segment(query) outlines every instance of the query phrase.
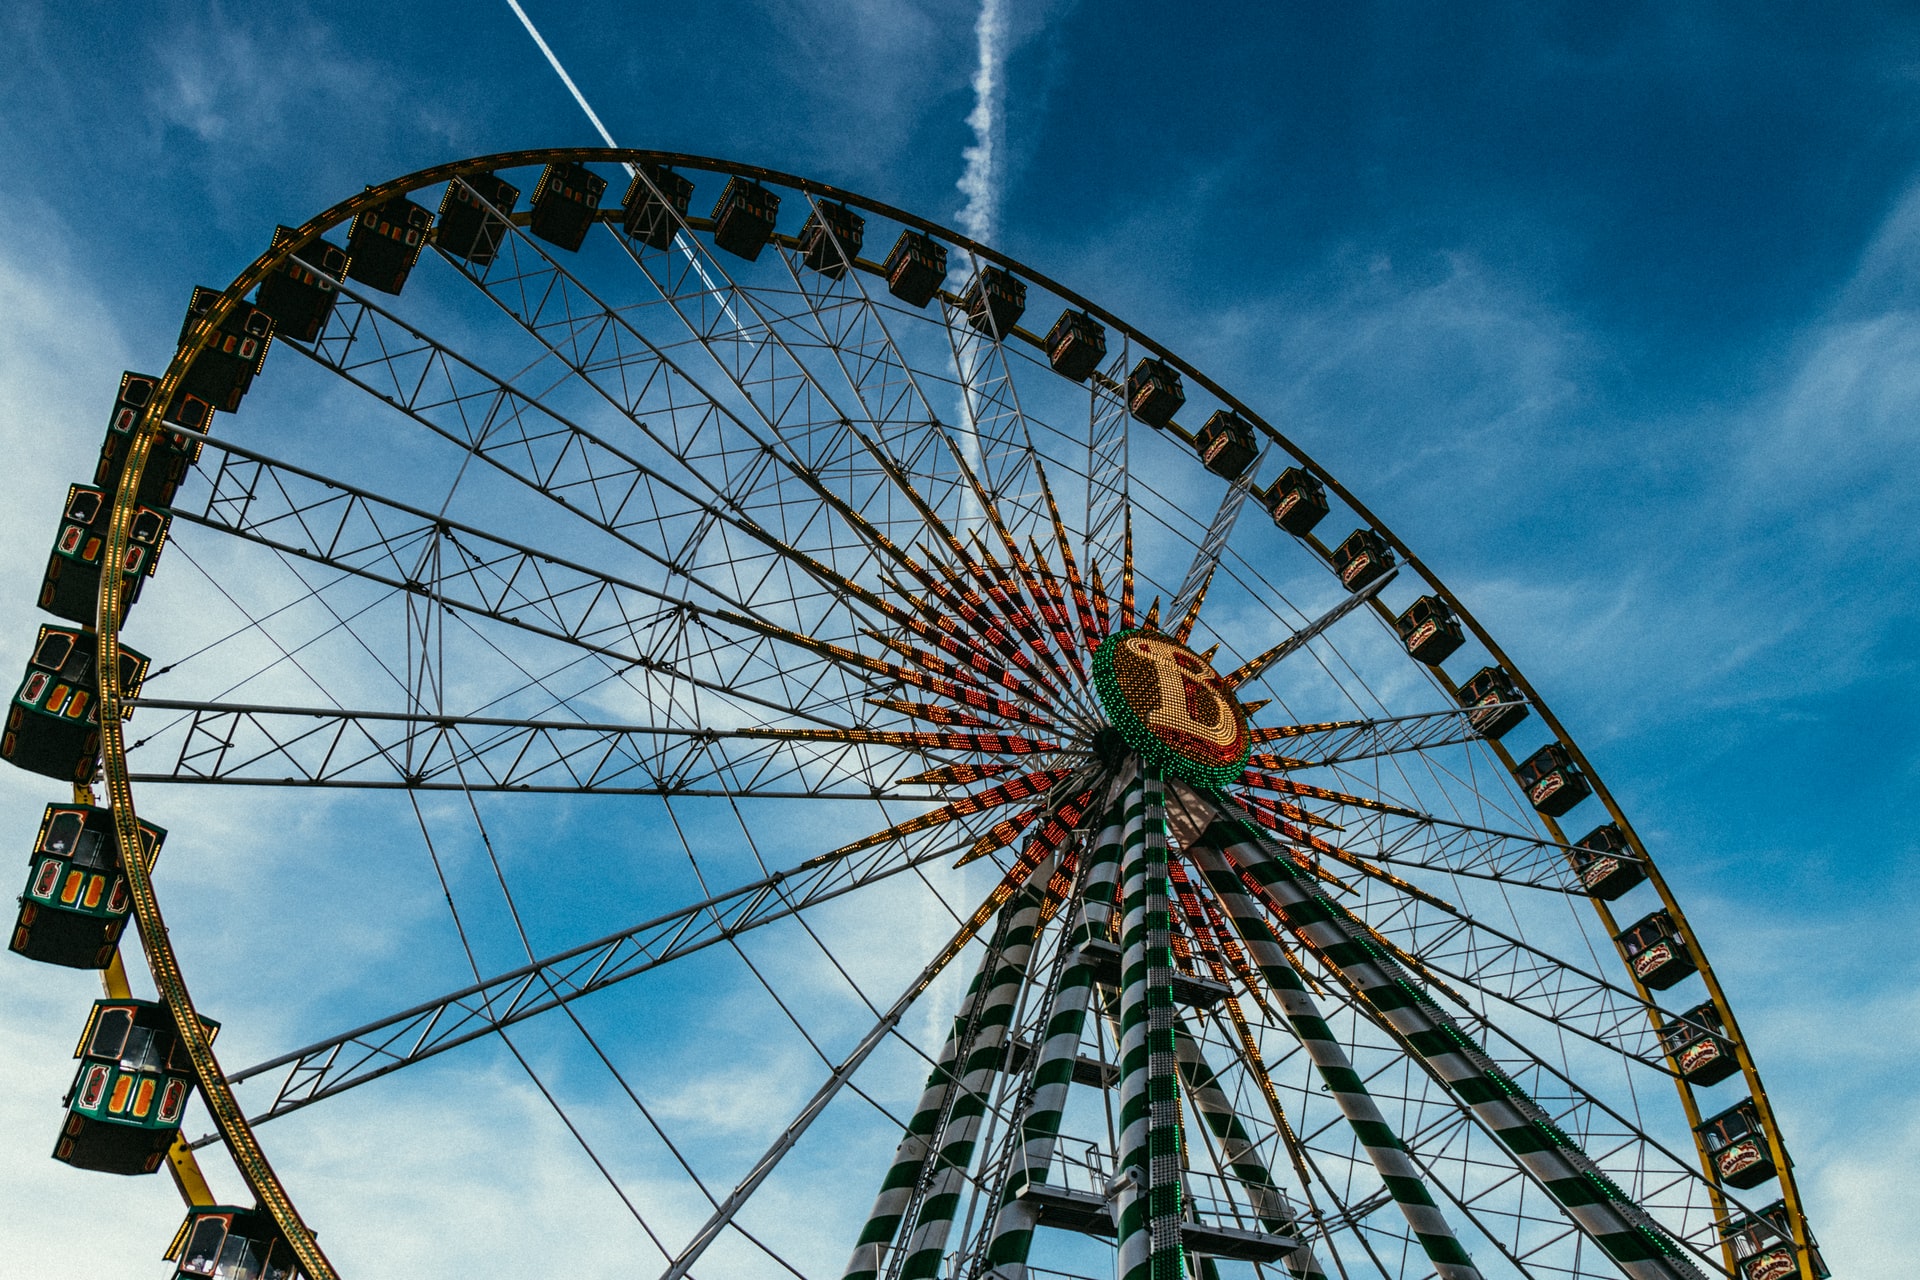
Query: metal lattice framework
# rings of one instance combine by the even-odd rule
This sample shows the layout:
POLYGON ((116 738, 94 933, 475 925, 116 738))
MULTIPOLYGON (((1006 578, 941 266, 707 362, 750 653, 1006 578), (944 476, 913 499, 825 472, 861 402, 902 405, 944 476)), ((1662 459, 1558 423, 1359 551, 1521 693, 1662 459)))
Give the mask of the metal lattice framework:
MULTIPOLYGON (((430 866, 453 915, 426 947, 472 980, 423 984, 398 1010, 240 1070, 218 1064, 178 965, 147 868, 125 872, 153 983, 177 1020, 214 1131, 176 1144, 172 1165, 191 1204, 210 1200, 192 1151, 220 1144, 313 1280, 336 1275, 269 1164, 253 1130, 459 1050, 505 1047, 615 1192, 660 1275, 1173 1276, 1819 1277, 1780 1127, 1724 994, 1653 859, 1585 756, 1468 610, 1346 487, 1203 372, 1075 292, 942 226, 800 177, 679 154, 575 149, 481 157, 370 188, 281 237, 194 322, 131 441, 102 563, 125 557, 143 469, 166 432, 203 450, 172 506, 171 565, 130 620, 121 577, 102 575, 98 627, 103 781, 124 846, 136 841, 135 804, 274 787, 380 836, 340 855, 430 866), (721 1037, 750 1058, 803 1045, 817 1088, 798 1109, 710 1143, 657 1115, 672 1083, 620 1028, 686 993, 682 982, 768 1014, 721 1037), (1220 789, 1167 776, 1112 729, 1092 660, 1103 639, 1140 632, 1221 673, 1253 727, 1245 767, 1220 789), (192 431, 160 418, 261 285, 294 271, 325 286, 329 313, 312 337, 285 334, 244 410, 192 431), (1582 870, 1587 852, 1515 782, 1518 742, 1560 744, 1573 821, 1617 826, 1634 916, 1661 910, 1696 975, 1657 990, 1582 870), (1325 488, 1331 529, 1374 530, 1396 571, 1368 580, 1313 532, 1285 533, 1262 510, 1283 467, 1325 488), (405 224, 406 199, 447 214, 416 264, 380 280, 380 227, 405 224), (1394 626, 1419 596, 1462 631, 1459 652, 1417 663, 1394 626), (1735 1176, 1705 1118, 1745 1101, 1765 1179, 1735 1176), (554 883, 587 881, 660 908, 609 933, 554 883), (120 639, 169 618, 155 676, 139 694, 116 683, 120 639), (1207 470, 1201 420, 1244 424, 1249 457, 1232 481, 1207 470), (1740 1069, 1700 1084, 1680 1046, 1711 1029, 1740 1069), (1180 376, 1186 397, 1155 407, 1134 376, 1144 356, 1180 376), (637 1202, 621 1184, 670 1174, 689 1192, 669 1210, 637 1202), (1105 340, 1083 360, 1058 339, 1075 313, 1105 340), (1463 700, 1467 672, 1501 668, 1511 692, 1463 700), (544 1071, 510 1037, 558 1027, 544 1071), (601 208, 590 184, 625 170, 627 199, 601 208), (630 1105, 618 1124, 587 1100, 612 1088, 630 1105), (931 1036, 910 1011, 957 1002, 931 1036), (571 1101, 551 1077, 605 1074, 571 1101), (351 226, 345 271, 323 246, 351 226), (1490 714, 1524 726, 1487 737, 1490 714)), ((690 1019, 668 1056, 712 1063, 690 1019)))

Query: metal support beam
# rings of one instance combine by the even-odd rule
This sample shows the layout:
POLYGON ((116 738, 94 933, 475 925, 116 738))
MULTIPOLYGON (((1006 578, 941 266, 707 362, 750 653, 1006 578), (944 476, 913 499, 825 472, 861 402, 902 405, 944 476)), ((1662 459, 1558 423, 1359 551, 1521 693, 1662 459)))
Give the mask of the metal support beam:
POLYGON ((950 854, 954 844, 928 840, 908 856, 881 850, 828 863, 803 863, 621 931, 525 965, 228 1075, 230 1085, 286 1070, 272 1103, 249 1121, 257 1125, 467 1043, 748 932, 950 854))

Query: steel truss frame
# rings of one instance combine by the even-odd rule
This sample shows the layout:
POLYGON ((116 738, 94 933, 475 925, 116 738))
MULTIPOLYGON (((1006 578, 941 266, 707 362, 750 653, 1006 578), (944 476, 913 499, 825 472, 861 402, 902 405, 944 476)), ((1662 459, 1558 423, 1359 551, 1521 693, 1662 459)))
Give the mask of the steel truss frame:
MULTIPOLYGON (((840 252, 840 274, 811 272, 790 237, 777 244, 793 286, 784 310, 766 290, 740 286, 699 240, 705 219, 679 219, 680 259, 616 242, 726 382, 712 392, 528 235, 518 215, 491 266, 463 273, 546 354, 511 378, 491 374, 341 282, 338 320, 304 354, 643 557, 657 579, 625 579, 237 447, 224 448, 214 490, 185 520, 404 597, 421 662, 409 668, 406 713, 131 697, 116 687, 122 582, 103 574, 99 631, 104 773, 123 843, 131 843, 134 780, 393 787, 932 800, 939 792, 892 789, 888 767, 905 743, 851 740, 870 691, 916 684, 909 668, 859 658, 862 638, 901 619, 889 586, 924 553, 954 582, 1021 598, 1013 529, 1045 531, 1052 507, 1008 353, 1031 334, 975 330, 951 293, 939 301, 963 419, 950 427, 866 284, 876 265, 840 252), (441 676, 425 653, 452 612, 502 623, 606 664, 670 712, 655 726, 446 714, 441 676), (119 719, 136 705, 183 713, 182 744, 169 770, 134 774, 119 719), (548 406, 550 387, 583 386, 639 435, 620 446, 548 406), (700 716, 718 698, 785 712, 794 729, 714 730, 700 716), (928 540, 925 551, 884 538, 904 516, 928 540), (864 780, 862 789, 775 788, 821 777, 864 780), (805 351, 829 352, 841 386, 805 351)), ((981 925, 1056 855, 1091 852, 1071 838, 1010 858, 991 806, 957 828, 897 826, 888 840, 794 868, 228 1078, 202 1035, 144 868, 128 868, 135 915, 157 987, 174 1011, 222 1141, 315 1280, 334 1275, 253 1138, 229 1085, 280 1065, 290 1068, 269 1118, 960 848, 1001 860, 1002 885, 794 1122, 802 1130, 981 925)), ((1484 1036, 1502 1033, 1483 996, 1657 1072, 1667 1070, 1648 1018, 1671 1019, 1637 980, 1618 986, 1397 878, 1395 866, 1524 887, 1563 902, 1572 893, 1558 824, 1543 838, 1397 806, 1358 807, 1329 846, 1287 828, 1288 854, 1359 902, 1371 932, 1353 937, 1448 997, 1484 1036)), ((1325 483, 1453 610, 1581 767, 1680 927, 1686 918, 1596 773, 1470 612, 1338 482, 1206 376, 1071 291, 943 228, 792 175, 664 153, 574 150, 479 158, 385 184, 330 209, 253 264, 189 332, 135 436, 109 530, 106 563, 124 554, 140 474, 183 373, 246 292, 327 230, 395 195, 501 167, 550 160, 666 162, 774 182, 818 201, 850 203, 1013 271, 1106 322, 1121 336, 1120 355, 1090 382, 1083 548, 1090 566, 1127 566, 1117 623, 1133 622, 1126 421, 1116 390, 1138 350, 1165 359, 1325 483)), ((1324 952, 1308 945, 1292 963, 1301 982, 1340 1003, 1347 1049, 1372 1056, 1365 1084, 1398 1091, 1410 1157, 1469 1220, 1522 1172, 1474 1154, 1475 1119, 1442 1098, 1431 1063, 1324 952)), ((1459 711, 1317 725, 1285 741, 1281 771, 1344 770, 1476 743, 1459 711)), ((1549 1106, 1550 1120, 1613 1161, 1638 1142, 1633 1125, 1509 1035, 1484 1051, 1549 1106)), ((1804 1220, 1775 1117, 1716 978, 1698 958, 1778 1165, 1803 1280, 1815 1280, 1804 1220)), ((1257 1146, 1305 1171, 1340 1157, 1335 1120, 1292 1131, 1277 1108, 1257 1146)), ((1511 1229, 1485 1235, 1525 1275, 1568 1237, 1522 1199, 1511 1229)), ((1069 686, 1046 695, 1010 684, 996 696, 1003 715, 1051 713, 1069 740, 1094 704, 1069 686)), ((1230 1053, 1240 1106, 1301 1054, 1270 1039, 1264 1059, 1245 1025, 1230 1053)), ((1171 611, 1200 602, 1249 484, 1230 489, 1171 611)), ((1093 749, 1082 740, 1029 753, 1065 765, 1026 820, 1064 817, 1093 749)), ((1375 1246, 1414 1240, 1369 1226, 1374 1200, 1345 1201, 1323 1167, 1318 1189, 1345 1206, 1318 1230, 1342 1218, 1383 1276, 1394 1266, 1375 1246)), ((1721 1221, 1740 1207, 1669 1151, 1670 1165, 1637 1195, 1702 1199, 1721 1221)), ((798 1135, 792 1126, 667 1271, 683 1275, 798 1135)), ((1257 1008, 1277 999, 1229 949, 1217 956, 1257 1008)), ((1190 928, 1171 944, 1190 978, 1200 953, 1226 944, 1190 928)), ((951 773, 976 751, 955 739, 917 747, 951 773)), ((1681 1242, 1703 1262, 1715 1243, 1698 1235, 1681 1242)), ((1686 1118, 1700 1116, 1691 1086, 1679 1083, 1686 1118)))

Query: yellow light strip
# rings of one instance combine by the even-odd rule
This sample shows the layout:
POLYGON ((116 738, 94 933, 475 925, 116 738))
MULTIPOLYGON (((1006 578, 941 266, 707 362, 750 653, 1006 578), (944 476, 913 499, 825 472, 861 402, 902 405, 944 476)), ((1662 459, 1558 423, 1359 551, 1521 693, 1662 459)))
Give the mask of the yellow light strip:
MULTIPOLYGON (((122 858, 122 867, 153 981, 172 1016, 206 1104, 236 1166, 259 1204, 271 1215, 309 1280, 337 1280, 337 1273, 299 1215, 257 1141, 213 1053, 211 1041, 179 968, 144 858, 122 858)), ((179 390, 186 370, 249 287, 291 254, 299 235, 259 258, 191 328, 132 434, 108 529, 103 563, 122 564, 127 551, 139 484, 160 427, 162 412, 179 390)), ((101 574, 97 610, 99 713, 102 765, 120 849, 142 848, 126 760, 119 670, 123 575, 101 574)), ((381 202, 388 194, 384 188, 371 188, 301 230, 314 235, 327 218, 381 202)), ((182 1193, 190 1196, 206 1186, 181 1181, 182 1193)))

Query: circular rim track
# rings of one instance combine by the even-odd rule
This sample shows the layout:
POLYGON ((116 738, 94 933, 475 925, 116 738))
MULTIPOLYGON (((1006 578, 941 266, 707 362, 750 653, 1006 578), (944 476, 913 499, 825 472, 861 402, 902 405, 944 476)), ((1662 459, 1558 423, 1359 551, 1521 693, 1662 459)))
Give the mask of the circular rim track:
MULTIPOLYGON (((237 304, 273 271, 323 235, 371 205, 470 174, 556 162, 675 166, 717 174, 740 175, 835 201, 913 228, 1028 280, 1106 324, 1211 393, 1339 497, 1439 597, 1505 672, 1575 762, 1645 868, 1648 880, 1685 939, 1734 1050, 1767 1139, 1786 1208, 1802 1280, 1816 1280, 1799 1193, 1771 1103, 1721 985, 1659 868, 1599 774, 1554 713, 1476 617, 1401 539, 1333 475, 1253 409, 1190 362, 1068 286, 946 226, 835 186, 774 169, 681 152, 572 146, 499 153, 438 165, 371 187, 307 220, 288 239, 257 257, 187 331, 136 428, 114 502, 102 564, 119 564, 125 555, 141 477, 163 416, 187 369, 237 304)), ((126 863, 126 877, 143 948, 156 985, 176 1019, 207 1103, 229 1153, 258 1200, 270 1212, 312 1280, 333 1280, 337 1275, 276 1176, 218 1066, 173 951, 149 873, 138 858, 126 863)), ((97 621, 102 767, 121 847, 138 847, 137 822, 125 753, 118 668, 122 575, 101 574, 97 621)), ((1717 1218, 1726 1219, 1726 1208, 1698 1134, 1694 1139, 1717 1218)), ((1668 1058, 1689 1125, 1703 1118, 1692 1089, 1668 1058)), ((1589 898, 1610 938, 1620 930, 1606 901, 1589 898)), ((1328 547, 1311 533, 1300 539, 1324 561, 1331 561, 1328 547)), ((1485 740, 1510 772, 1517 763, 1499 740, 1485 740)), ((1458 689, 1439 667, 1424 667, 1451 697, 1458 689)), ((1556 841, 1571 844, 1554 817, 1538 815, 1556 841)), ((1650 991, 1627 964, 1627 973, 1642 1000, 1652 1004, 1650 991)), ((1390 625, 1394 615, 1376 596, 1369 604, 1390 625)), ((1730 1273, 1739 1273, 1728 1242, 1723 1248, 1730 1273)))

